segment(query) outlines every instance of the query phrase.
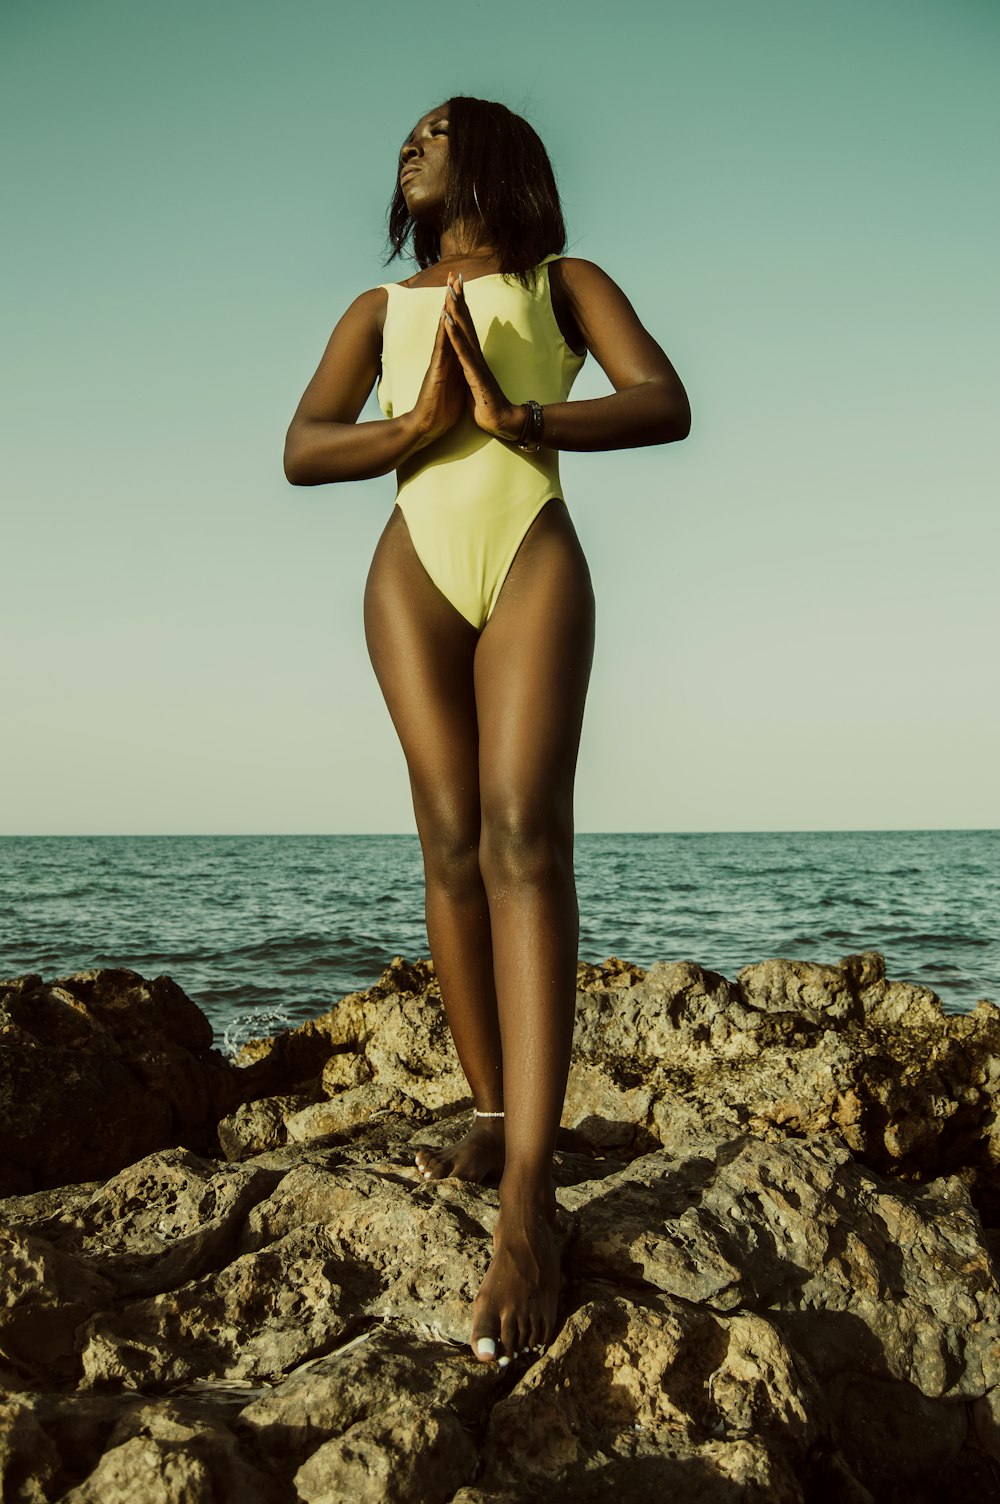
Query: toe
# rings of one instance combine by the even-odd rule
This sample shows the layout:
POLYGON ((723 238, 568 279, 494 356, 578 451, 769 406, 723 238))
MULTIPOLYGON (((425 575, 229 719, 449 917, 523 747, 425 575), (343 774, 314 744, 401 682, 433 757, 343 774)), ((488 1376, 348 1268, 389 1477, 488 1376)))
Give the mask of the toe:
POLYGON ((495 1360, 497 1349, 497 1339, 488 1333, 474 1334, 471 1343, 472 1349, 479 1362, 489 1362, 495 1360))
POLYGON ((512 1358, 518 1351, 520 1347, 519 1334, 516 1320, 511 1317, 502 1321, 501 1326, 501 1350, 503 1355, 512 1358))

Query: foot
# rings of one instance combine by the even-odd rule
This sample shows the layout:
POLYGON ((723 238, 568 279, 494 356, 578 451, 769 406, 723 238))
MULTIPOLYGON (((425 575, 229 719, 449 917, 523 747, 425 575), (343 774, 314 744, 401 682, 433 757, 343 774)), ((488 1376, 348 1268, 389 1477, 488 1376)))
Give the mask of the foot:
POLYGON ((473 1305, 471 1348, 479 1361, 505 1363, 549 1344, 556 1334, 560 1275, 560 1257, 554 1234, 556 1203, 551 1178, 545 1188, 529 1193, 501 1190, 501 1208, 494 1232, 492 1260, 473 1305))
POLYGON ((415 1157, 418 1170, 424 1179, 451 1177, 482 1183, 490 1179, 499 1179, 503 1173, 505 1153, 503 1119, 476 1119, 474 1125, 461 1140, 442 1148, 419 1148, 415 1157))

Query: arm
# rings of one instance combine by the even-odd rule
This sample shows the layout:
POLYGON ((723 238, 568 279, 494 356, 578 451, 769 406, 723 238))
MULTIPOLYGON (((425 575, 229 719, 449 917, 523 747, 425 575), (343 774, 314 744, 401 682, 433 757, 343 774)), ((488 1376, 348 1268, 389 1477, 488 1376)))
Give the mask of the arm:
POLYGON ((356 421, 379 374, 387 293, 375 288, 355 300, 335 327, 318 367, 304 393, 287 432, 284 454, 285 476, 295 486, 362 479, 388 473, 439 436, 457 420, 465 401, 455 361, 446 342, 442 317, 428 371, 413 411, 396 418, 360 423, 356 421))
POLYGON ((615 392, 605 397, 547 405, 544 409, 544 444, 552 448, 584 451, 643 446, 685 439, 691 428, 691 411, 685 388, 666 354, 641 323, 625 293, 595 264, 574 257, 554 263, 565 302, 585 344, 609 379, 615 392))
MULTIPOLYGON (((685 439, 690 430, 691 414, 685 389, 666 354, 643 326, 628 299, 611 278, 592 262, 566 257, 549 267, 553 291, 581 338, 611 382, 615 392, 605 397, 544 405, 544 446, 559 449, 589 451, 643 446, 685 439)), ((526 407, 509 405, 484 363, 460 290, 456 299, 459 311, 449 331, 474 397, 474 415, 479 426, 510 443, 518 438, 527 416, 526 407)))

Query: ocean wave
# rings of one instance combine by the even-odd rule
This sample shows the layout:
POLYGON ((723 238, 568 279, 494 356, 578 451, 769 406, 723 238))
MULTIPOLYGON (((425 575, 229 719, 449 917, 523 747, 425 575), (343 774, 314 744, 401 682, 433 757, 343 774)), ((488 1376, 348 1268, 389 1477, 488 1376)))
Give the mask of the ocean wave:
MULTIPOLYGON (((39 972, 48 979, 98 965, 126 966, 143 974, 170 974, 204 1008, 219 1033, 256 1009, 298 1021, 323 1011, 347 992, 372 985, 395 953, 412 960, 429 954, 423 919, 423 876, 416 836, 384 837, 13 838, 0 844, 0 908, 8 910, 0 952, 0 975, 39 972)), ((888 973, 946 988, 943 1002, 961 1007, 1000 990, 1000 942, 991 928, 1000 892, 994 861, 997 832, 711 833, 577 835, 575 860, 580 907, 580 955, 601 961, 612 953, 646 967, 659 958, 687 956, 732 978, 750 956, 832 960, 868 948, 885 953, 888 973)))
POLYGON ((992 942, 986 938, 965 934, 940 934, 906 931, 902 931, 886 937, 886 944, 911 946, 942 945, 963 948, 990 948, 992 942))

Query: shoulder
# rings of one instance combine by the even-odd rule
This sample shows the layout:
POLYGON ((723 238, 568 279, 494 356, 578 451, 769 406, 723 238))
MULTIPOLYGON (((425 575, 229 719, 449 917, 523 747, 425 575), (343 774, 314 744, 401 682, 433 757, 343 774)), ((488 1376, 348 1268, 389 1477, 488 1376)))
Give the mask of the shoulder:
POLYGON ((554 314, 567 343, 578 355, 593 347, 600 328, 613 325, 624 295, 610 277, 596 264, 583 258, 562 257, 549 263, 550 287, 554 314))
POLYGON ((383 331, 388 303, 388 295, 385 286, 369 289, 355 297, 338 320, 329 339, 327 350, 327 357, 338 359, 359 360, 377 363, 381 355, 383 331))
POLYGON ((365 328, 381 337, 388 304, 388 288, 384 285, 372 288, 358 295, 345 312, 341 321, 357 327, 359 331, 365 328))
POLYGON ((558 296, 569 309, 585 336, 595 331, 598 324, 610 329, 622 322, 636 321, 637 317, 634 307, 620 285, 605 270, 593 262, 582 258, 566 257, 551 265, 559 268, 558 296))
POLYGON ((564 256, 550 263, 550 276, 572 301, 615 289, 616 285, 607 273, 595 263, 583 258, 564 256))

